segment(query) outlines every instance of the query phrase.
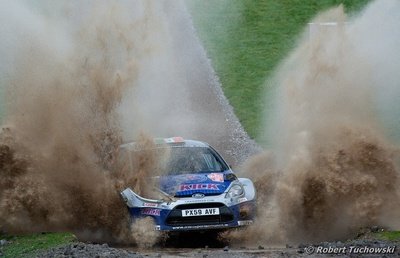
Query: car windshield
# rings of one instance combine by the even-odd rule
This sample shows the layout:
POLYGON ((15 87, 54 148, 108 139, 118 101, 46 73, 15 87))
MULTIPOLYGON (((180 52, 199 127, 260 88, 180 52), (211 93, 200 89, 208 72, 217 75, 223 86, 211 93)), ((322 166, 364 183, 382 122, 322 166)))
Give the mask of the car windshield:
POLYGON ((159 163, 152 166, 157 170, 157 174, 168 175, 199 173, 221 172, 228 170, 228 166, 216 152, 212 148, 204 147, 195 147, 173 146, 171 147, 163 147, 150 150, 140 150, 130 151, 120 156, 124 163, 130 163, 131 170, 135 170, 140 167, 142 162, 150 157, 157 157, 147 161, 154 163, 159 163), (125 155, 129 153, 131 155, 125 155))
POLYGON ((171 149, 167 167, 166 168, 166 174, 183 174, 205 172, 221 172, 227 170, 228 168, 224 161, 215 153, 212 149, 204 147, 172 147, 171 149))

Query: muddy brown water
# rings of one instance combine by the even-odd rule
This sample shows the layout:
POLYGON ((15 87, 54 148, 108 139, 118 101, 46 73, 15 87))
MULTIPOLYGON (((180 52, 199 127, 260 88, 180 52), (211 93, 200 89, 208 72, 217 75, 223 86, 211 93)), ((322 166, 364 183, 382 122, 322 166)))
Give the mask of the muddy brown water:
MULTIPOLYGON (((25 1, 7 2, 0 11, 0 18, 6 20, 0 30, 5 36, 0 48, 7 66, 1 65, 2 83, 6 89, 6 109, 0 147, 0 230, 9 232, 72 231, 81 239, 93 242, 117 242, 123 244, 151 243, 153 237, 145 227, 139 232, 130 230, 125 206, 117 193, 128 185, 136 189, 145 189, 147 176, 152 174, 154 158, 151 154, 141 157, 143 161, 134 173, 121 170, 114 171, 112 166, 117 154, 117 146, 126 140, 139 139, 150 146, 153 136, 180 136, 207 141, 214 146, 234 165, 238 165, 260 150, 244 131, 223 94, 210 62, 196 35, 189 15, 183 2, 168 3, 164 1, 108 2, 89 1, 81 6, 73 6, 66 1, 57 3, 57 16, 50 15, 45 1, 35 6, 25 1)), ((399 36, 396 29, 400 23, 395 11, 400 9, 397 1, 375 1, 349 26, 339 26, 337 31, 322 32, 311 41, 304 39, 278 70, 275 80, 277 88, 277 129, 272 136, 278 141, 273 152, 266 152, 249 160, 238 173, 253 178, 259 190, 259 221, 245 232, 224 235, 234 244, 275 244, 345 238, 361 227, 378 224, 395 229, 399 229, 399 190, 398 149, 386 136, 374 107, 374 95, 377 85, 384 90, 398 80, 396 57, 392 62, 382 62, 398 55, 399 36), (382 45, 378 42, 390 42, 394 44, 382 45)), ((344 24, 348 19, 340 6, 318 16, 315 22, 331 20, 344 24)))

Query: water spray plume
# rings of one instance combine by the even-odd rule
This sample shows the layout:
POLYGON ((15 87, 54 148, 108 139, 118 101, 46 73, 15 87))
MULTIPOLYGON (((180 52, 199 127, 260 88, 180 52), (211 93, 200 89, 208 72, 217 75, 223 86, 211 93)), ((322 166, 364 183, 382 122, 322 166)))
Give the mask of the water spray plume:
MULTIPOLYGON (((151 4, 137 1, 137 7, 144 11, 132 16, 131 6, 121 2, 96 2, 91 8, 73 9, 73 14, 79 18, 78 24, 59 24, 22 0, 11 3, 2 3, 2 18, 7 17, 9 26, 19 33, 21 24, 30 23, 23 35, 17 35, 13 46, 6 46, 13 55, 13 71, 1 71, 8 76, 4 82, 7 92, 6 116, 4 120, 1 145, 0 210, 0 229, 7 232, 62 231, 72 231, 82 239, 94 241, 107 241, 130 242, 134 240, 129 228, 129 218, 125 206, 118 193, 130 183, 132 187, 138 187, 144 183, 135 181, 131 177, 143 177, 151 175, 145 168, 137 168, 142 172, 132 176, 113 169, 118 147, 123 142, 123 129, 120 123, 121 114, 117 109, 123 100, 123 93, 134 89, 137 85, 140 57, 146 43, 141 39, 147 32, 143 31, 142 20, 150 19, 147 12, 151 10, 151 4), (10 17, 11 13, 20 13, 26 16, 10 17)), ((63 1, 60 5, 62 11, 68 11, 69 5, 63 1)), ((47 6, 43 1, 37 8, 47 6)), ((139 136, 145 142, 148 136, 139 136)), ((60 19, 67 18, 64 12, 60 19)))
MULTIPOLYGON (((4 38, 0 45, 0 83, 5 89, 5 115, 0 140, 0 230, 9 232, 56 231, 73 231, 82 239, 131 243, 143 239, 139 246, 150 246, 155 236, 142 237, 152 225, 144 220, 146 227, 130 228, 126 208, 117 193, 128 185, 141 194, 150 194, 147 178, 154 174, 156 164, 154 153, 142 152, 133 173, 115 165, 118 155, 118 147, 122 142, 136 138, 143 144, 152 146, 151 135, 162 136, 180 135, 210 142, 237 163, 250 154, 245 141, 234 141, 248 138, 230 109, 221 108, 226 101, 213 85, 217 83, 211 67, 196 37, 183 2, 151 1, 89 1, 76 6, 68 1, 31 3, 27 1, 1 1, 0 18, 0 31, 4 38), (56 10, 57 15, 50 15, 49 10, 56 10)), ((228 237, 264 241, 289 242, 343 238, 363 226, 379 225, 391 228, 400 228, 398 218, 400 214, 398 150, 386 137, 386 133, 393 130, 381 124, 396 105, 395 96, 400 96, 398 78, 400 34, 400 3, 393 1, 374 1, 357 17, 348 20, 341 6, 317 16, 314 23, 337 22, 336 30, 321 30, 310 39, 307 34, 279 68, 273 81, 277 88, 275 120, 270 130, 276 139, 273 151, 255 156, 244 165, 244 172, 254 179, 259 192, 259 216, 255 227, 249 227, 249 234, 232 232, 228 237)))
POLYGON ((372 3, 358 16, 352 19, 347 18, 341 6, 322 13, 313 20, 314 24, 330 22, 337 23, 335 27, 321 26, 316 34, 311 37, 307 33, 277 71, 273 83, 277 88, 275 126, 270 128, 269 133, 274 135, 274 152, 262 154, 248 161, 244 168, 247 173, 253 175, 259 190, 259 217, 251 235, 264 236, 262 241, 285 242, 322 241, 349 237, 362 227, 377 225, 398 230, 400 210, 398 148, 387 139, 385 128, 380 118, 382 106, 395 104, 389 102, 391 98, 382 99, 382 91, 400 92, 400 88, 394 89, 393 82, 399 79, 395 67, 399 67, 397 62, 383 62, 383 60, 397 60, 400 56, 399 46, 400 36, 397 29, 400 25, 400 4, 396 1, 377 1, 372 3))
POLYGON ((130 228, 129 214, 118 193, 128 186, 147 197, 153 193, 149 179, 154 173, 160 160, 149 150, 135 156, 137 167, 128 170, 116 165, 119 155, 118 147, 121 143, 136 140, 150 148, 153 144, 151 138, 178 135, 193 139, 204 140, 225 152, 232 163, 238 163, 251 153, 249 147, 241 147, 249 138, 234 115, 220 89, 209 61, 197 38, 188 12, 183 1, 96 1, 92 0, 78 3, 67 1, 1 1, 0 18, 0 33, 4 36, 0 46, 0 83, 5 103, 0 146, 0 230, 12 233, 23 233, 39 231, 73 231, 80 239, 94 241, 111 241, 123 243, 136 243, 145 247, 148 239, 141 234, 148 231, 148 222, 143 230, 139 224, 130 228))

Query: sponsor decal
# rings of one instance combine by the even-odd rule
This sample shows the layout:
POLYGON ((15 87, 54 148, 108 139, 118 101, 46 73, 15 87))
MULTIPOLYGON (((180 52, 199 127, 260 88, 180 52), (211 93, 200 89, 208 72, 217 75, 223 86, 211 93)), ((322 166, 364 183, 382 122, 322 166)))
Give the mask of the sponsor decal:
POLYGON ((243 221, 238 221, 238 225, 241 226, 245 226, 253 224, 253 221, 251 220, 247 220, 243 221))
POLYGON ((143 203, 143 206, 148 207, 158 207, 158 203, 143 203))
POLYGON ((219 189, 217 184, 184 184, 180 185, 180 191, 184 191, 199 190, 219 190, 219 189))
POLYGON ((217 200, 211 199, 197 199, 195 200, 188 200, 183 202, 186 203, 201 203, 210 202, 214 202, 217 200))
POLYGON ((144 208, 143 210, 142 208, 141 214, 145 215, 160 216, 160 209, 144 208))
POLYGON ((224 177, 222 173, 210 173, 212 174, 208 174, 207 177, 213 181, 218 182, 224 182, 224 177))
POLYGON ((238 203, 240 203, 244 202, 248 200, 246 197, 243 197, 238 199, 238 203))
POLYGON ((207 180, 207 177, 204 175, 190 175, 192 174, 186 176, 186 180, 195 181, 203 182, 207 180))
POLYGON ((227 227, 230 225, 228 224, 217 224, 215 225, 203 225, 187 226, 180 226, 172 227, 173 230, 188 229, 197 229, 212 228, 216 228, 227 227))

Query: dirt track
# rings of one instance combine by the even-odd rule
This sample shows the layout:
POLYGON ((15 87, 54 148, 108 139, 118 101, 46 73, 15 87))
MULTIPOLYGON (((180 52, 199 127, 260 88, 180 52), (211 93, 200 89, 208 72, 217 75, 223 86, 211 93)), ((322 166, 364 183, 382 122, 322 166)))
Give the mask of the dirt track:
POLYGON ((207 257, 211 258, 216 257, 270 257, 274 258, 283 257, 371 257, 399 257, 400 251, 398 248, 400 242, 394 242, 370 239, 368 240, 355 240, 344 243, 338 242, 326 242, 314 245, 306 245, 302 244, 297 246, 266 246, 231 248, 227 247, 221 248, 210 248, 206 247, 200 248, 154 248, 150 250, 139 250, 132 248, 110 248, 107 244, 99 245, 76 243, 48 251, 39 255, 39 257, 132 257, 136 258, 141 257, 167 257, 171 258, 178 257, 207 257), (350 253, 349 249, 354 248, 383 248, 390 247, 390 254, 374 254, 350 253), (317 253, 317 247, 324 248, 346 248, 346 252, 339 254, 317 253))

